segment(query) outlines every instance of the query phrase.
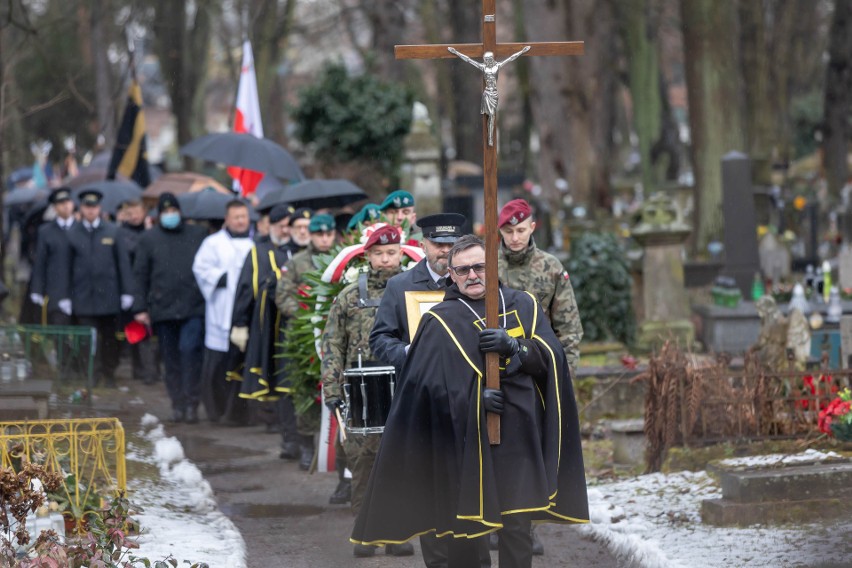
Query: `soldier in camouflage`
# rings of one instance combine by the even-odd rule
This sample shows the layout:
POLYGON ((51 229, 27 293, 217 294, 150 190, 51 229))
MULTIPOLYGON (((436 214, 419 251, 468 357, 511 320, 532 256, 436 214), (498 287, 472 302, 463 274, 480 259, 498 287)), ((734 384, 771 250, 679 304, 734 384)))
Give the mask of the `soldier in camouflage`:
MULTIPOLYGON (((534 295, 550 320, 551 325, 564 349, 572 378, 580 357, 579 345, 583 335, 583 331, 573 290, 568 274, 556 257, 537 248, 532 237, 536 225, 529 203, 520 198, 506 204, 500 211, 498 225, 502 238, 498 256, 498 268, 500 281, 511 288, 528 291, 534 295)), ((543 555, 543 547, 533 528, 533 555, 543 555)), ((495 545, 492 541, 492 550, 495 545)))
MULTIPOLYGON (((364 247, 370 266, 369 273, 360 273, 358 281, 347 286, 337 297, 330 310, 321 341, 322 359, 321 367, 324 398, 332 413, 339 407, 343 396, 342 389, 344 370, 358 366, 359 357, 364 361, 374 360, 369 345, 369 336, 373 326, 377 310, 388 280, 400 272, 401 249, 399 229, 385 225, 371 235, 364 247)), ((352 474, 352 487, 351 504, 353 513, 357 514, 362 503, 370 473, 380 444, 381 435, 353 435, 348 435, 343 444, 347 462, 352 474)), ((387 546, 386 553, 397 556, 413 555, 413 546, 409 543, 387 546)), ((376 548, 363 545, 355 545, 355 557, 373 556, 376 548)))
MULTIPOLYGON (((306 249, 298 253, 286 263, 282 270, 281 278, 277 281, 275 296, 275 304, 284 317, 291 319, 296 316, 299 308, 298 293, 300 286, 304 284, 304 275, 316 269, 312 260, 315 255, 328 252, 334 244, 336 235, 334 218, 327 214, 319 214, 312 217, 309 225, 310 243, 306 249)), ((305 413, 297 417, 297 427, 300 437, 300 460, 299 465, 301 469, 308 470, 313 460, 314 451, 313 442, 313 434, 318 428, 318 418, 309 416, 305 413)))
POLYGON ((568 274, 556 257, 537 248, 532 237, 536 224, 529 204, 524 199, 509 201, 501 210, 498 223, 502 241, 498 257, 499 275, 501 282, 512 288, 533 293, 551 321, 552 326, 564 349, 571 372, 573 377, 580 356, 579 345, 583 335, 583 331, 573 290, 568 274))

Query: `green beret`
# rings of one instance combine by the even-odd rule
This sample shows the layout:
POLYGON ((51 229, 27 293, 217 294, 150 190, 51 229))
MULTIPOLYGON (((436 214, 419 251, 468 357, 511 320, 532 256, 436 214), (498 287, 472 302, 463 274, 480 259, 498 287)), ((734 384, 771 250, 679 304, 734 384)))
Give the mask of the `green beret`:
POLYGON ((411 193, 403 190, 396 190, 387 196, 379 207, 382 212, 389 208, 401 209, 402 208, 414 206, 414 198, 411 193))
POLYGON ((320 232, 327 232, 335 230, 336 226, 334 218, 328 214, 317 214, 312 217, 309 226, 309 230, 311 233, 320 232))

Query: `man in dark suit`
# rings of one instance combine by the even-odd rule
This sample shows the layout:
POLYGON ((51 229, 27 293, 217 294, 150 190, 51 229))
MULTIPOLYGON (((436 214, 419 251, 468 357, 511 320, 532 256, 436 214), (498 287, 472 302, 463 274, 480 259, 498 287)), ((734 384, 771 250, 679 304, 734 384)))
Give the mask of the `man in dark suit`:
POLYGON ((70 256, 70 282, 72 309, 78 324, 95 328, 97 332, 96 381, 105 380, 108 386, 115 386, 114 372, 118 364, 120 346, 116 336, 117 317, 121 311, 129 311, 134 303, 132 275, 129 257, 117 227, 101 218, 101 191, 83 190, 79 195, 82 220, 73 226, 69 232, 70 256))
POLYGON ((400 370, 405 360, 408 347, 411 341, 406 310, 405 291, 418 291, 443 290, 448 275, 447 254, 454 243, 461 236, 466 219, 463 215, 452 213, 443 213, 425 217, 417 221, 417 225, 421 228, 423 236, 420 244, 425 253, 426 257, 409 270, 390 279, 376 316, 375 324, 370 335, 370 348, 377 359, 400 370))
POLYGON ((56 214, 55 220, 39 227, 36 252, 30 287, 30 298, 33 303, 42 307, 42 322, 54 325, 68 325, 72 324, 70 292, 67 279, 52 276, 58 274, 63 275, 69 273, 69 231, 75 222, 73 215, 74 205, 70 188, 61 187, 53 190, 48 199, 56 214))

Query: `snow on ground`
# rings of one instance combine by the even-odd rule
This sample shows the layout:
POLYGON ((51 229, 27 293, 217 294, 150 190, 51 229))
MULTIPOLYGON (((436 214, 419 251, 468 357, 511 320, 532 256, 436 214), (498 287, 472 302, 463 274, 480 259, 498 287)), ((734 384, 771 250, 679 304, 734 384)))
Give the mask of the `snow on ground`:
POLYGON ((154 445, 151 451, 137 447, 130 447, 126 458, 158 465, 161 478, 155 482, 148 480, 132 480, 127 484, 131 501, 145 510, 135 515, 143 531, 138 540, 140 547, 133 555, 158 560, 171 554, 179 561, 205 562, 212 568, 243 568, 247 565, 244 539, 232 522, 217 509, 212 489, 198 468, 186 459, 180 442, 175 438, 165 436, 162 425, 153 416, 146 414, 142 420, 143 435, 154 445))
MULTIPOLYGON (((713 479, 704 472, 682 472, 666 475, 659 473, 641 476, 614 483, 589 487, 591 523, 582 529, 599 541, 604 542, 619 559, 631 568, 672 568, 767 567, 852 566, 852 548, 850 542, 852 519, 834 523, 779 527, 757 526, 746 528, 722 528, 703 525, 700 518, 701 500, 722 497, 721 491, 713 479)), ((731 460, 731 465, 754 465, 758 463, 794 463, 798 461, 814 461, 820 457, 810 452, 805 456, 777 456, 760 459, 731 460)))

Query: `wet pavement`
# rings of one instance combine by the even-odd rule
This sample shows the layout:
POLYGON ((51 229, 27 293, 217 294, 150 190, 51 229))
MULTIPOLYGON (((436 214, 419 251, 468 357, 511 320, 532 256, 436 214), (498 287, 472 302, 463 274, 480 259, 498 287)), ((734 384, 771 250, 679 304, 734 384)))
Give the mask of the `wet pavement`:
MULTIPOLYGON (((164 419, 171 414, 163 384, 147 385, 132 381, 118 381, 129 390, 97 389, 91 408, 97 415, 119 416, 128 431, 135 431, 142 415, 147 411, 163 420, 167 435, 176 436, 183 445, 186 456, 198 466, 213 489, 221 511, 231 519, 240 531, 246 543, 248 568, 286 567, 291 568, 340 567, 411 568, 424 566, 417 541, 413 557, 386 557, 381 551, 373 558, 355 559, 348 539, 353 520, 348 506, 328 505, 328 498, 337 484, 337 474, 308 474, 299 470, 297 462, 278 459, 280 435, 266 432, 265 426, 231 427, 207 423, 170 425, 164 419)), ((576 527, 560 525, 543 525, 537 530, 545 547, 545 555, 534 559, 535 568, 593 566, 597 568, 616 568, 619 564, 605 548, 583 536, 576 527)), ((78 413, 88 413, 82 406, 72 407, 78 413)), ((494 567, 497 554, 493 552, 494 567)))

